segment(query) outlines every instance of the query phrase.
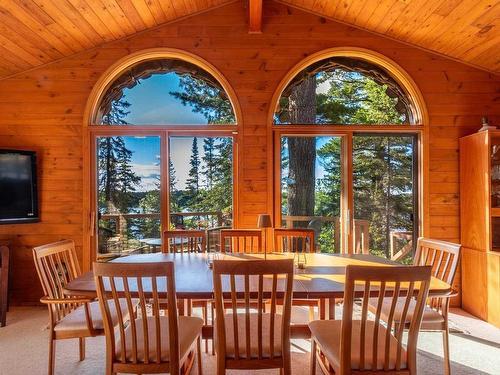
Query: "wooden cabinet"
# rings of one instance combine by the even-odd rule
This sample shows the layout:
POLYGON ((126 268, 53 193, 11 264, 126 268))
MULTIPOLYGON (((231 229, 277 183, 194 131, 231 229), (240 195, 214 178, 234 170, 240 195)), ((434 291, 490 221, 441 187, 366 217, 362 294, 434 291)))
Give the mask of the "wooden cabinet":
POLYGON ((500 130, 480 132, 460 139, 460 191, 462 262, 462 307, 467 311, 500 327, 500 130))

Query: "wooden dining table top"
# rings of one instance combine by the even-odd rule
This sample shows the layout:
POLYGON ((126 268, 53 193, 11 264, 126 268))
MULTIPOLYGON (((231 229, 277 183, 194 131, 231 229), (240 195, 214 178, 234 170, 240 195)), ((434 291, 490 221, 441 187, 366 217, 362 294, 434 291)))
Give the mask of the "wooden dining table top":
MULTIPOLYGON (((399 264, 383 258, 365 254, 333 254, 307 253, 300 256, 305 255, 306 260, 304 269, 295 268, 293 288, 293 298, 307 299, 330 298, 342 298, 344 294, 345 271, 347 265, 386 266, 395 266, 399 264)), ((175 265, 175 280, 177 297, 183 299, 208 299, 213 298, 213 275, 207 261, 207 253, 155 253, 131 255, 114 259, 113 262, 122 263, 144 263, 173 261, 175 265)), ((96 296, 96 287, 92 271, 83 274, 66 285, 65 292, 68 296, 96 296)), ((451 285, 432 277, 430 285, 429 294, 433 296, 446 296, 452 293, 451 285)), ((230 260, 249 260, 264 259, 263 253, 242 254, 226 253, 219 254, 217 259, 230 260)), ((287 253, 267 253, 266 259, 278 259, 293 258, 293 254, 287 253)))

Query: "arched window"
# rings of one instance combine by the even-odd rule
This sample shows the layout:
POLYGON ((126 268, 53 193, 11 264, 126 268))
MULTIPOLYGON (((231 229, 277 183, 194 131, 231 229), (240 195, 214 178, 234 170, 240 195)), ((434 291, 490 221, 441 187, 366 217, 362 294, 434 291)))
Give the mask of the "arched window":
POLYGON ((233 108, 228 95, 219 81, 211 74, 199 66, 179 59, 157 59, 141 62, 128 68, 111 83, 101 98, 95 120, 98 125, 160 125, 183 124, 195 125, 206 124, 235 124, 236 120, 233 108))
POLYGON ((288 84, 282 92, 274 116, 274 124, 367 124, 386 125, 415 124, 415 119, 413 105, 406 91, 384 68, 362 59, 350 57, 336 56, 318 61, 308 66, 298 73, 288 84))
MULTIPOLYGON (((88 133, 92 150, 88 163, 95 183, 90 189, 91 211, 89 227, 94 223, 91 259, 107 259, 138 252, 160 251, 162 245, 168 251, 168 245, 162 243, 162 232, 168 229, 207 229, 233 226, 233 192, 236 188, 233 165, 237 163, 234 142, 239 117, 239 110, 232 90, 222 75, 209 63, 189 53, 171 49, 152 49, 133 54, 116 63, 101 77, 91 94, 87 108, 88 133)), ((209 244, 213 249, 216 245, 212 240, 209 244)), ((214 230, 212 238, 218 237, 214 230)))
POLYGON ((404 262, 409 261, 420 228, 419 221, 421 188, 418 183, 421 148, 423 110, 421 96, 410 78, 394 63, 377 53, 358 49, 331 49, 308 57, 297 65, 282 81, 275 95, 275 105, 270 115, 275 140, 276 176, 280 177, 279 190, 275 192, 275 222, 284 227, 309 227, 316 231, 316 249, 323 252, 350 253, 369 253, 404 262))

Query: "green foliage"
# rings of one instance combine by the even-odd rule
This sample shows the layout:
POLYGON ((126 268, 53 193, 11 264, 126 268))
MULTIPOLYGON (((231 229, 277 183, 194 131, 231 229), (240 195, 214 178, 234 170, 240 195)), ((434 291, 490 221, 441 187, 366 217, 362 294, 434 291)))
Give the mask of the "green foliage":
MULTIPOLYGON (((175 211, 171 204, 175 204, 175 210, 183 212, 209 211, 222 212, 230 224, 232 213, 233 179, 232 173, 233 169, 232 160, 233 146, 231 137, 204 137, 203 142, 203 154, 200 158, 196 137, 194 138, 191 150, 189 176, 186 189, 181 191, 170 185, 170 191, 171 211, 175 211)), ((235 122, 234 112, 231 104, 224 93, 201 80, 194 78, 189 75, 183 75, 180 80, 180 87, 182 91, 170 93, 184 104, 194 106, 194 111, 204 115, 210 124, 229 124, 235 122)), ((216 217, 195 217, 193 218, 186 218, 185 223, 187 227, 198 227, 217 226, 216 217)))
POLYGON ((173 92, 169 94, 182 101, 183 105, 190 105, 194 107, 194 112, 202 114, 207 120, 209 124, 234 124, 236 121, 231 103, 224 93, 218 89, 199 79, 194 78, 189 74, 180 76, 180 87, 183 91, 173 92))
MULTIPOLYGON (((131 166, 132 152, 126 147, 124 137, 102 137, 98 138, 97 146, 98 162, 98 203, 99 213, 103 214, 108 213, 124 213, 129 212, 130 207, 134 206, 136 202, 135 197, 136 188, 140 182, 140 177, 136 175, 131 166)), ((126 110, 130 105, 123 97, 121 99, 112 103, 110 112, 103 117, 103 123, 113 125, 122 125, 126 124, 125 117, 130 113, 126 110)), ((116 223, 106 220, 100 220, 99 225, 99 231, 100 239, 99 241, 100 251, 105 251, 105 243, 110 236, 117 230, 116 223)), ((127 227, 127 235, 131 234, 130 227, 127 227)))
MULTIPOLYGON (((97 144, 98 154, 98 178, 99 206, 100 212, 108 212, 117 210, 120 212, 127 212, 133 200, 133 194, 140 181, 140 177, 135 174, 131 166, 132 152, 126 147, 124 137, 100 137, 97 144)), ((122 98, 118 101, 112 103, 111 111, 104 118, 106 123, 114 125, 121 125, 126 124, 125 118, 128 113, 126 109, 131 105, 122 98)))
MULTIPOLYGON (((413 210, 413 136, 371 136, 355 135, 353 139, 353 174, 355 209, 355 219, 364 219, 370 221, 370 249, 374 254, 388 256, 389 248, 389 234, 393 230, 413 231, 412 215, 413 210)), ((317 73, 316 80, 321 92, 316 91, 316 123, 335 124, 401 124, 407 122, 406 116, 398 111, 398 99, 390 97, 387 93, 387 87, 360 73, 336 69, 332 71, 317 73)), ((341 143, 339 137, 332 137, 328 142, 316 149, 317 162, 324 171, 323 177, 316 179, 314 216, 338 217, 340 213, 341 192, 342 186, 341 143)), ((322 225, 318 240, 322 252, 331 251, 334 238, 334 226, 329 222, 322 225)), ((289 156, 287 148, 282 143, 282 187, 286 186, 289 156)), ((287 206, 287 190, 282 188, 282 197, 283 207, 287 206)), ((286 108, 289 102, 284 102, 282 97, 281 108, 286 108)), ((281 119, 286 119, 287 115, 281 114, 281 119)), ((303 100, 301 102, 315 102, 303 100)))

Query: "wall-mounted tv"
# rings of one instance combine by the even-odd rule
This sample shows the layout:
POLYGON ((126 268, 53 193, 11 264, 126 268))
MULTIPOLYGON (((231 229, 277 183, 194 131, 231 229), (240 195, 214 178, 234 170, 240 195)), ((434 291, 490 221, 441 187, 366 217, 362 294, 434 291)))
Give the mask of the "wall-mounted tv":
POLYGON ((37 182, 37 173, 36 153, 33 151, 25 151, 0 149, 0 224, 6 224, 29 223, 39 221, 37 182))

